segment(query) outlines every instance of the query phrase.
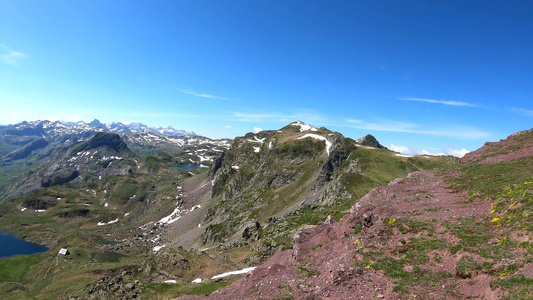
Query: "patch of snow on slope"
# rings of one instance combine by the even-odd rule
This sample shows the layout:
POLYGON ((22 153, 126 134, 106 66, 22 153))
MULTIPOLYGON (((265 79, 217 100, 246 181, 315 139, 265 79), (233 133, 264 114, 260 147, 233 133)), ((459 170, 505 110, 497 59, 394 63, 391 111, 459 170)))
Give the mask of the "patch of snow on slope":
POLYGON ((297 138, 299 139, 303 139, 309 137, 316 139, 325 141, 326 145, 326 149, 328 156, 330 153, 330 149, 332 145, 333 144, 324 137, 316 134, 305 134, 304 136, 297 138))
POLYGON ((117 219, 110 221, 106 223, 102 222, 98 222, 97 225, 100 226, 112 224, 118 222, 119 219, 117 217, 117 219))
POLYGON ((254 152, 256 153, 260 152, 261 148, 262 147, 252 147, 254 148, 254 152))
POLYGON ((300 130, 301 132, 308 131, 318 131, 318 129, 308 124, 304 123, 300 121, 296 121, 298 122, 291 123, 290 125, 295 126, 300 126, 300 130))
POLYGON ((158 223, 169 224, 173 223, 179 219, 183 214, 187 212, 187 210, 183 210, 178 207, 176 207, 173 212, 169 215, 165 217, 158 221, 158 223))
POLYGON ((394 155, 397 155, 395 156, 404 157, 413 157, 414 155, 399 154, 398 153, 394 155))
POLYGON ((152 248, 153 252, 157 252, 163 248, 164 247, 166 246, 164 245, 160 245, 162 246, 156 246, 152 248))
POLYGON ((250 267, 241 270, 228 272, 222 274, 216 275, 211 278, 212 280, 229 276, 234 275, 244 274, 252 271, 257 267, 250 267))

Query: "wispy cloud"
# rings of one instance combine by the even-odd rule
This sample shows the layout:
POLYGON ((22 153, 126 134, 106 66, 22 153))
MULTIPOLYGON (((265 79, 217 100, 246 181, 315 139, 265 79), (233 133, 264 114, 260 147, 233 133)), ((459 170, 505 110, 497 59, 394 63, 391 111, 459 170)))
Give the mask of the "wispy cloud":
POLYGON ((204 115, 196 114, 186 114, 166 113, 149 113, 133 112, 128 114, 129 116, 140 117, 147 117, 160 118, 164 117, 181 118, 200 118, 205 117, 204 115))
POLYGON ((257 123, 268 122, 273 122, 284 123, 291 122, 299 120, 306 122, 312 123, 317 122, 322 122, 325 118, 320 114, 313 111, 307 110, 302 111, 304 112, 299 112, 291 114, 275 113, 253 113, 233 112, 233 118, 238 121, 245 122, 253 122, 257 123))
POLYGON ((439 104, 451 106, 455 106, 474 107, 483 107, 481 106, 466 102, 449 100, 438 100, 434 99, 420 98, 407 97, 405 98, 398 98, 399 100, 408 101, 426 102, 427 103, 439 104))
POLYGON ((411 155, 426 155, 439 156, 450 155, 458 157, 463 157, 467 153, 471 151, 464 149, 458 149, 444 148, 440 149, 440 152, 429 151, 425 149, 419 150, 420 149, 410 148, 405 146, 390 144, 389 149, 402 154, 411 155))
POLYGON ((533 110, 526 109, 524 108, 519 108, 513 107, 511 108, 513 111, 526 116, 533 116, 533 110))
POLYGON ((190 89, 178 89, 180 88, 176 89, 184 94, 191 95, 197 97, 212 99, 227 100, 231 100, 231 98, 216 96, 208 94, 196 92, 190 89))
POLYGON ((2 63, 14 66, 16 66, 20 60, 26 57, 26 54, 23 53, 18 51, 15 51, 4 45, 0 44, 0 48, 3 49, 1 54, 0 55, 0 59, 2 63))
POLYGON ((458 127, 450 128, 428 128, 419 124, 394 121, 383 121, 379 123, 374 123, 361 120, 346 119, 347 124, 341 125, 340 126, 348 127, 367 130, 409 133, 430 135, 439 136, 443 136, 461 139, 480 139, 487 138, 490 134, 484 131, 467 127, 456 128, 458 127))

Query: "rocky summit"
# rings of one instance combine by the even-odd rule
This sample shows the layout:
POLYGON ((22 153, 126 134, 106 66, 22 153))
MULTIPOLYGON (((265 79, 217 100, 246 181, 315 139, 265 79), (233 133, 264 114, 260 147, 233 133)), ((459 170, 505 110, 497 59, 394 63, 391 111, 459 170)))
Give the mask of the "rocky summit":
POLYGON ((1 299, 38 298, 43 299, 199 299, 500 299, 508 297, 533 298, 531 255, 533 229, 529 220, 533 207, 532 131, 524 131, 470 153, 460 160, 449 156, 406 156, 389 150, 370 135, 354 140, 332 131, 296 121, 280 129, 248 133, 233 140, 214 140, 194 135, 176 135, 140 124, 105 125, 96 120, 88 124, 77 123, 28 122, 1 128, 1 178, 0 229, 51 248, 48 252, 0 260, 0 280, 1 299))

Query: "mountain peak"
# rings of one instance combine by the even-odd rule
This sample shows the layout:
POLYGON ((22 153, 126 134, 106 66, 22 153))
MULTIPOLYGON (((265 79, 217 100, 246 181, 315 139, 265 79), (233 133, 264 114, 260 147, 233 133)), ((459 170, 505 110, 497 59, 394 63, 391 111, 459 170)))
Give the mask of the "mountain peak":
POLYGON ((288 125, 292 126, 296 126, 300 127, 300 132, 309 131, 317 131, 319 130, 315 127, 303 122, 298 120, 299 121, 294 122, 288 125))
POLYGON ((381 145, 375 137, 370 134, 367 134, 367 135, 361 138, 356 140, 357 143, 361 145, 378 148, 381 149, 387 149, 385 146, 381 145))

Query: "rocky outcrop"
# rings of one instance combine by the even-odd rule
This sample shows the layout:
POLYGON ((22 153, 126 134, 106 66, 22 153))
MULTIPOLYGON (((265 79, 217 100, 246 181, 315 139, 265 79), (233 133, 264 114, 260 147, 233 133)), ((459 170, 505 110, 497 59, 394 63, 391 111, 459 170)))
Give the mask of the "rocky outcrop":
POLYGON ((100 132, 95 134, 92 138, 87 141, 72 145, 69 150, 71 156, 75 155, 80 152, 102 147, 107 148, 116 152, 123 152, 128 150, 126 143, 122 140, 118 134, 112 133, 108 133, 100 132))
POLYGON ((385 146, 381 145, 375 137, 369 134, 355 141, 360 145, 367 146, 382 149, 387 149, 385 146))
POLYGON ((338 133, 334 133, 326 129, 317 129, 302 122, 295 122, 277 131, 262 131, 258 133, 249 133, 242 137, 236 138, 231 149, 221 155, 213 164, 209 176, 213 181, 212 200, 203 223, 209 223, 202 237, 204 243, 235 243, 242 244, 248 242, 251 228, 243 225, 259 217, 258 222, 265 222, 269 217, 288 214, 306 205, 330 205, 336 201, 350 197, 350 192, 346 191, 343 184, 338 177, 351 154, 356 148, 352 140, 347 139, 338 133))

